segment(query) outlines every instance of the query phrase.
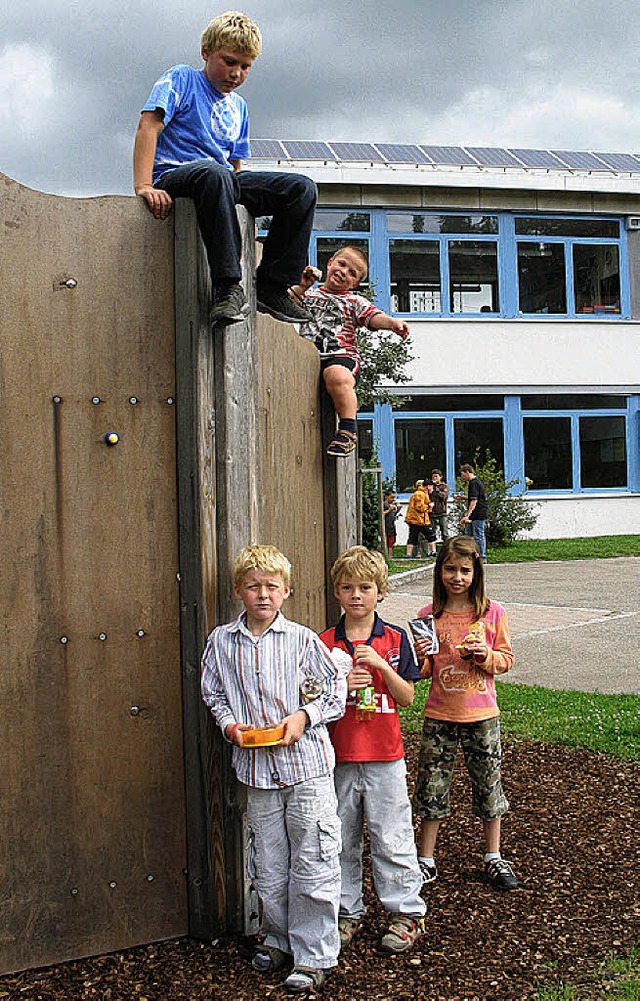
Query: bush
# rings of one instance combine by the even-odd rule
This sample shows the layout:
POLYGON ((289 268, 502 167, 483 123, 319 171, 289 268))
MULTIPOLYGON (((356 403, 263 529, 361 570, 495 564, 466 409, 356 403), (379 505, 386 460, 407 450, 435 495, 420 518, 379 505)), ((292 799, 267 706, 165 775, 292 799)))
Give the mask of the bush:
MULTIPOLYGON (((487 543, 496 547, 514 542, 520 532, 531 530, 537 522, 539 515, 539 505, 533 505, 522 496, 514 496, 509 493, 510 488, 519 482, 516 478, 505 482, 503 470, 497 468, 497 460, 492 457, 489 450, 484 451, 484 461, 478 448, 472 462, 476 474, 484 484, 487 497, 489 512, 486 528, 487 543)), ((453 519, 458 522, 466 511, 467 505, 464 499, 455 499, 453 506, 453 519)), ((466 483, 458 479, 456 486, 456 494, 466 494, 466 483)))
MULTIPOLYGON (((380 546, 379 521, 379 503, 377 477, 375 473, 358 474, 362 476, 362 545, 371 550, 378 550, 380 546)), ((378 466, 377 456, 375 451, 367 465, 374 467, 378 466)))

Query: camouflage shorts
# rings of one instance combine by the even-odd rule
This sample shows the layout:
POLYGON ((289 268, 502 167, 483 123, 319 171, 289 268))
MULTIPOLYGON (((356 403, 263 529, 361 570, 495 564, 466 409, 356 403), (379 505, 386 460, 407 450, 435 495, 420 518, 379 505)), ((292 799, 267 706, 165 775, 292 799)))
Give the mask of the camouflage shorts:
POLYGON ((508 811, 509 805, 502 787, 500 774, 501 752, 499 716, 479 722, 461 724, 427 718, 424 722, 416 782, 412 802, 414 814, 419 817, 434 820, 448 816, 450 812, 449 794, 458 744, 462 746, 465 762, 472 782, 473 814, 484 820, 496 819, 508 811))

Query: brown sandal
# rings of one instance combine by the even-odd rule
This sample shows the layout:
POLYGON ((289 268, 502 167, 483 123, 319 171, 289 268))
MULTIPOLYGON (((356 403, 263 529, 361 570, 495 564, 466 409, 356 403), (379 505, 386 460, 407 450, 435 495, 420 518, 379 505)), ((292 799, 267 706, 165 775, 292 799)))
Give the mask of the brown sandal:
POLYGON ((326 449, 327 455, 338 456, 346 456, 355 450, 357 443, 357 435, 350 432, 339 430, 334 439, 326 449))

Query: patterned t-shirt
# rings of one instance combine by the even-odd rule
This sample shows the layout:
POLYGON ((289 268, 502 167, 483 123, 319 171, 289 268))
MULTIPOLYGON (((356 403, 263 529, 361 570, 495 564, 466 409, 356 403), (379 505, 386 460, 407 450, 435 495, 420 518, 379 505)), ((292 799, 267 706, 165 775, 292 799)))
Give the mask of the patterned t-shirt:
MULTIPOLYGON (((491 601, 488 610, 481 620, 484 624, 486 644, 489 649, 487 661, 477 665, 473 657, 465 659, 458 647, 462 642, 475 618, 473 610, 452 611, 445 609, 435 622, 440 651, 436 654, 428 656, 422 672, 433 679, 425 706, 425 717, 459 723, 478 722, 499 715, 494 677, 511 669, 514 662, 506 611, 497 601, 491 601)), ((432 612, 432 605, 428 604, 417 613, 422 619, 432 612)))
POLYGON ((347 355, 360 362, 356 333, 359 327, 368 326, 372 317, 382 311, 366 298, 351 291, 344 293, 330 293, 322 287, 314 287, 305 292, 304 305, 314 318, 314 323, 303 324, 300 330, 301 335, 313 341, 323 357, 329 357, 333 355, 347 355))
POLYGON ((212 159, 232 171, 231 161, 250 158, 248 110, 244 99, 235 93, 222 94, 213 87, 203 72, 181 63, 170 68, 156 82, 142 111, 164 111, 164 127, 158 137, 153 172, 154 183, 167 171, 183 164, 202 159, 212 159))

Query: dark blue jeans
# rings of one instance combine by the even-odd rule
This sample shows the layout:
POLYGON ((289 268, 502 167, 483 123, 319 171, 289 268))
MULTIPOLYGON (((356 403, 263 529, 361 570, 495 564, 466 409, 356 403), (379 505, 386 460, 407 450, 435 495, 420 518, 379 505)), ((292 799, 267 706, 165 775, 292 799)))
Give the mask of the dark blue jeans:
POLYGON ((485 520, 472 520, 465 525, 465 535, 472 536, 476 542, 480 551, 484 563, 487 563, 486 552, 485 520))
POLYGON ((306 263, 317 195, 316 185, 311 179, 303 175, 276 172, 230 171, 214 161, 203 159, 182 165, 164 174, 154 185, 167 191, 173 197, 187 197, 193 200, 200 230, 206 249, 213 285, 240 280, 241 237, 235 209, 237 204, 243 204, 254 217, 272 216, 257 275, 258 286, 273 285, 285 287, 298 282, 306 263))

